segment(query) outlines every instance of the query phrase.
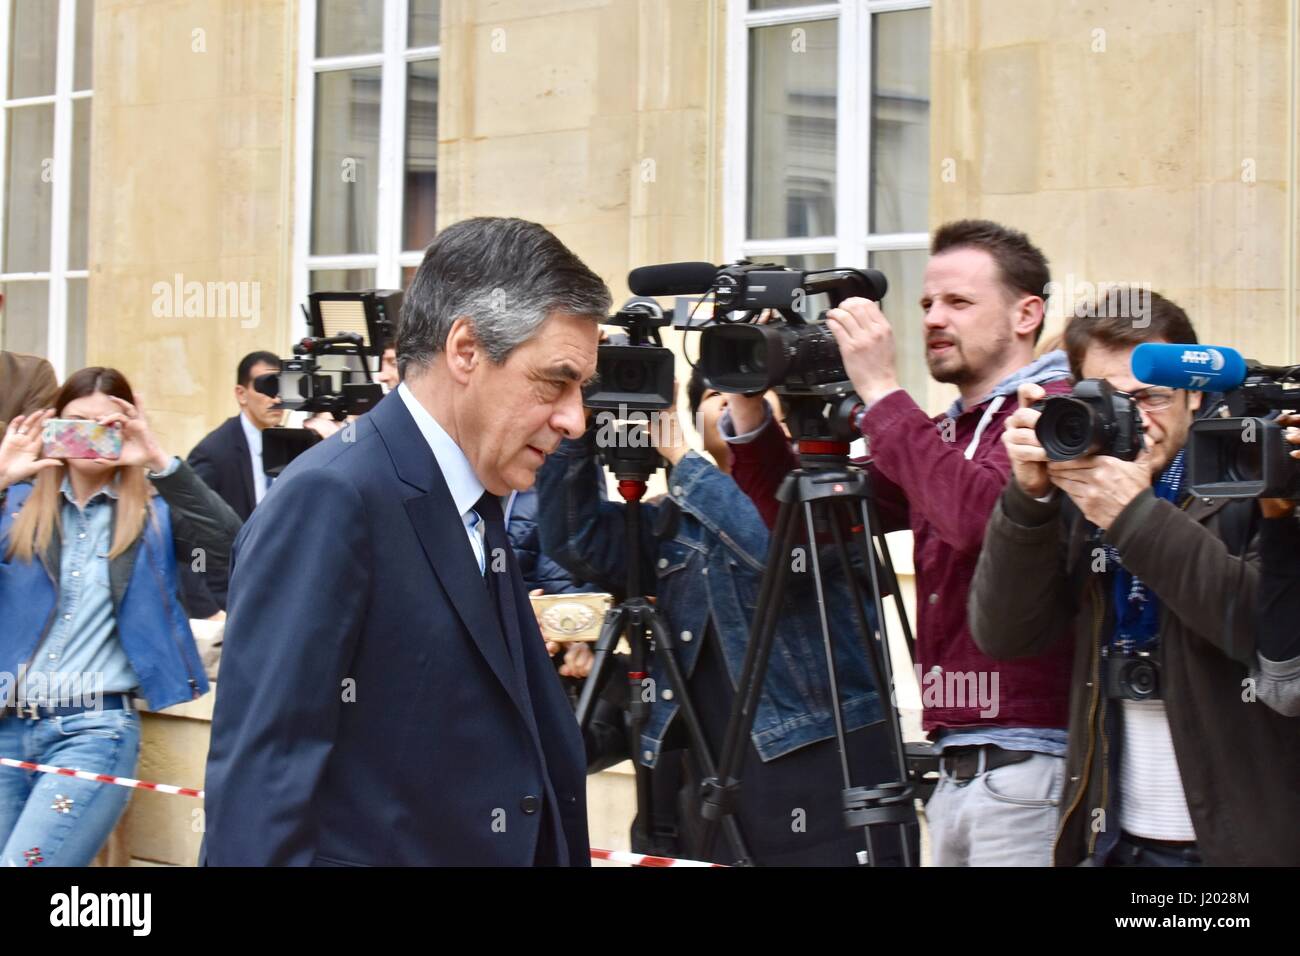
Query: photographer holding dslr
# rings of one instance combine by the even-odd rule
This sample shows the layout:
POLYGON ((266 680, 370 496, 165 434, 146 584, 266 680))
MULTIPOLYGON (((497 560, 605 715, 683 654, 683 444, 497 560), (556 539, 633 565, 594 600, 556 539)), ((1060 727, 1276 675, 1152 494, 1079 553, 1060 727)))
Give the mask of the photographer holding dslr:
MULTIPOLYGON (((719 754, 746 645, 768 545, 768 531, 756 510, 728 475, 686 444, 674 410, 656 413, 651 432, 670 467, 667 497, 641 506, 640 543, 643 594, 654 595, 666 627, 678 638, 680 664, 689 687, 672 687, 661 660, 650 659, 654 696, 637 757, 646 767, 675 769, 676 749, 687 745, 677 697, 684 690, 690 694, 714 759, 719 754)), ((792 573, 788 600, 779 617, 778 634, 742 770, 738 823, 755 863, 762 865, 854 865, 862 834, 845 829, 840 804, 841 781, 824 651, 810 573, 792 573)), ((603 431, 600 416, 582 439, 564 441, 538 475, 539 524, 544 551, 579 577, 614 593, 623 591, 626 574, 624 504, 601 500, 604 479, 597 448, 603 431)), ((828 609, 834 634, 846 636, 835 647, 851 767, 857 778, 875 780, 891 772, 888 727, 861 648, 851 641, 850 601, 842 578, 830 581, 836 598, 828 609)), ((698 790, 702 771, 687 753, 685 783, 678 796, 679 853, 700 858, 698 790)), ((896 864, 902 853, 894 832, 878 838, 879 863, 896 864)), ((709 429, 717 420, 694 403, 697 421, 709 429)), ((705 431, 705 447, 725 453, 725 444, 705 431)), ((718 862, 732 862, 724 840, 713 851, 718 862)), ((704 398, 698 370, 689 393, 704 398)))
MULTIPOLYGON (((875 302, 851 297, 826 314, 846 371, 865 408, 855 419, 855 430, 868 440, 871 487, 884 531, 912 529, 918 594, 916 666, 922 684, 923 725, 942 754, 939 783, 926 808, 934 864, 942 866, 1049 865, 1066 747, 1068 656, 1059 650, 1030 661, 998 662, 984 655, 972 642, 966 620, 966 595, 989 514, 1006 481, 1010 465, 997 434, 1014 407, 1017 384, 1030 381, 1053 393, 1068 391, 1068 371, 1060 351, 1033 358, 1041 331, 1050 273, 1045 258, 1024 234, 984 220, 947 223, 935 233, 924 283, 926 359, 933 378, 959 386, 960 398, 946 415, 930 418, 897 383, 892 330, 875 302)), ((797 459, 761 399, 735 395, 721 427, 732 443, 735 479, 771 525, 777 513, 776 490, 797 459)))
MULTIPOLYGON (((1257 664, 1260 671, 1256 675, 1259 698, 1280 713, 1293 717, 1300 716, 1300 517, 1296 513, 1296 501, 1287 499, 1260 499, 1262 516, 1259 548, 1262 562, 1260 582, 1260 614, 1257 664)), ((1300 414, 1279 416, 1278 424, 1287 428, 1287 441, 1294 446, 1300 443, 1300 414)), ((1291 458, 1300 460, 1300 448, 1289 452, 1291 458)))
POLYGON ((1248 671, 1255 663, 1259 560, 1255 548, 1258 511, 1253 500, 1194 497, 1184 474, 1185 446, 1202 393, 1150 385, 1134 377, 1130 358, 1140 342, 1197 343, 1196 334, 1184 310, 1153 292, 1141 315, 1131 315, 1129 289, 1105 292, 1097 313, 1072 318, 1064 334, 1072 369, 1081 381, 1074 399, 1051 399, 1041 412, 1029 404, 1043 397, 1040 389, 1021 387, 1021 408, 1008 420, 1004 438, 1014 473, 990 521, 969 599, 972 634, 985 653, 1002 658, 1041 653, 1052 645, 1073 644, 1068 780, 1054 853, 1056 865, 1293 865, 1300 863, 1298 723, 1258 704, 1248 692, 1248 671), (1073 638, 1060 640, 1072 622, 1073 638))

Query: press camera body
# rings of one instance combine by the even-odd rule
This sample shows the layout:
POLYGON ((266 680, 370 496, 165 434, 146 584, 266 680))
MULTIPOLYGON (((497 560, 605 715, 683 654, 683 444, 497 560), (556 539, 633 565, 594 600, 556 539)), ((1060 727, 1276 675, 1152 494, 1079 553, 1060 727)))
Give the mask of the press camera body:
POLYGON ((1161 670, 1159 659, 1155 653, 1147 651, 1118 651, 1107 646, 1103 651, 1104 675, 1103 679, 1107 697, 1111 699, 1141 701, 1162 699, 1161 670))
POLYGON ((1069 396, 1053 396, 1032 406, 1042 413, 1035 427, 1035 433, 1049 460, 1066 461, 1094 455, 1104 455, 1128 461, 1135 460, 1143 447, 1144 428, 1138 406, 1127 394, 1120 392, 1104 379, 1086 379, 1077 383, 1069 396))

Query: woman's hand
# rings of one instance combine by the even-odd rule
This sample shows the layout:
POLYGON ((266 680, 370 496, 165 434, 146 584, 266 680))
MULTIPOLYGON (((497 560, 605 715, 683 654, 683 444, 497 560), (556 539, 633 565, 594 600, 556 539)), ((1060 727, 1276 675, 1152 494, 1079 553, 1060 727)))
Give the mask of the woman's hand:
POLYGON ((43 427, 46 421, 54 417, 55 409, 45 409, 30 415, 15 417, 9 424, 0 443, 0 489, 27 480, 46 468, 62 464, 61 460, 42 456, 43 447, 43 427))
POLYGON ((171 461, 171 456, 164 452, 154 436, 140 407, 114 396, 107 396, 120 410, 100 417, 96 420, 103 425, 117 425, 123 431, 123 443, 120 456, 116 461, 109 459, 97 459, 103 463, 121 466, 146 466, 154 472, 162 472, 171 461))

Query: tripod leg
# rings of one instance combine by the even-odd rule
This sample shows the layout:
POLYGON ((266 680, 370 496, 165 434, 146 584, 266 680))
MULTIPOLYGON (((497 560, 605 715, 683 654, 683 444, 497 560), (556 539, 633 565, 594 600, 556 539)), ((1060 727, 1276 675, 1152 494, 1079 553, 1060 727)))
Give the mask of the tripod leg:
MULTIPOLYGON (((862 499, 857 504, 863 535, 859 542, 867 542, 862 557, 868 569, 875 614, 878 624, 878 635, 875 647, 876 653, 868 656, 873 660, 873 669, 877 675, 879 691, 882 695, 888 691, 887 706, 893 707, 895 698, 893 674, 878 571, 874 550, 869 544, 874 538, 871 508, 868 500, 862 499)), ((900 722, 895 708, 890 722, 899 783, 907 784, 909 778, 900 722)), ((901 849, 905 866, 913 866, 907 832, 908 823, 898 824, 901 849)), ((862 614, 861 595, 853 588, 855 614, 862 614)))
MULTIPOLYGON (((666 670, 669 682, 676 691, 680 714, 685 723, 691 749, 706 779, 717 777, 717 769, 687 687, 687 682, 676 656, 677 650, 673 637, 662 622, 657 613, 652 612, 650 618, 651 627, 655 637, 657 659, 666 670)), ((724 833, 739 865, 751 865, 752 862, 737 821, 732 815, 725 815, 721 821, 724 833)))
POLYGON ((589 725, 596 698, 603 689, 607 676, 609 658, 624 628, 625 609, 620 606, 611 609, 607 612, 594 649, 594 657, 591 671, 585 681, 579 700, 576 715, 580 730, 585 735, 589 725))
POLYGON ((783 497, 774 529, 770 538, 768 556, 763 575, 754 619, 719 760, 718 775, 712 782, 714 790, 705 796, 702 811, 705 821, 702 840, 706 852, 711 852, 715 839, 719 817, 735 813, 727 794, 736 787, 736 776, 742 764, 771 650, 789 566, 788 556, 796 541, 795 506, 783 497))
MULTIPOLYGON (((847 737, 843 721, 838 676, 826 607, 826 591, 817 554, 814 549, 813 567, 822 633, 831 691, 831 699, 845 792, 853 787, 848 752, 847 737)), ((871 650, 871 632, 866 619, 841 525, 841 511, 833 500, 824 510, 830 512, 828 521, 832 534, 836 556, 849 592, 857 632, 861 637, 873 670, 878 673, 871 650)), ((863 832, 868 863, 876 859, 872 828, 865 826, 863 832)), ((805 505, 805 520, 810 528, 814 526, 813 503, 808 501, 805 505)))

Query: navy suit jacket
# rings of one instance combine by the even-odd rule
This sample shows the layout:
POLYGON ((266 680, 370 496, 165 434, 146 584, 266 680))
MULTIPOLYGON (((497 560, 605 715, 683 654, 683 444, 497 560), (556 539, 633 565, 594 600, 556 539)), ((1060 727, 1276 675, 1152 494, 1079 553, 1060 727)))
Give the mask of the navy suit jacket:
POLYGON ((205 863, 218 865, 589 865, 584 752, 576 721, 541 639, 513 555, 507 555, 524 648, 521 676, 509 654, 499 618, 434 455, 399 397, 390 394, 368 414, 298 457, 275 483, 237 538, 206 779, 205 863))
MULTIPOLYGON (((187 460, 191 467, 205 483, 220 495, 242 520, 247 521, 255 506, 254 476, 249 448, 239 414, 228 419, 202 439, 190 453, 187 460)), ((206 618, 228 607, 228 582, 223 571, 195 572, 187 560, 181 567, 182 596, 190 617, 206 618)), ((181 553, 188 553, 191 543, 181 541, 181 553)))

